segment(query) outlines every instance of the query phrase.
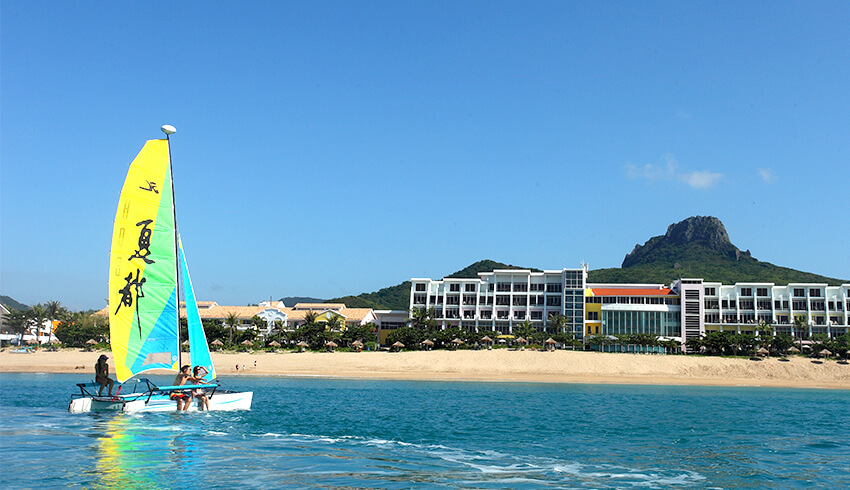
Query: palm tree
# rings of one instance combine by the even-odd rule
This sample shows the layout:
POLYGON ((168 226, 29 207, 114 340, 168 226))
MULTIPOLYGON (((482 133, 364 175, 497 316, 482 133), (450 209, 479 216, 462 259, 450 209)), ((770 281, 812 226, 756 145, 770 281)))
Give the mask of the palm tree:
POLYGON ((550 315, 547 324, 547 329, 548 333, 562 333, 567 329, 565 328, 569 325, 569 321, 566 317, 556 313, 557 314, 550 315))
POLYGON ((528 339, 533 335, 535 331, 534 327, 529 320, 525 320, 525 321, 518 325, 515 329, 515 333, 521 337, 528 339))
POLYGON ((232 346, 232 343, 234 331, 239 321, 238 315, 234 311, 227 314, 225 320, 225 324, 229 326, 230 328, 229 332, 228 347, 232 346))
MULTIPOLYGON (((71 313, 66 309, 68 308, 63 307, 59 301, 49 301, 44 304, 44 309, 46 318, 52 322, 57 320, 64 321, 68 319, 71 313)), ((50 334, 48 340, 50 340, 50 334)), ((52 334, 52 328, 51 331, 52 334)))
POLYGON ((435 312, 433 308, 428 309, 424 308, 416 308, 411 311, 411 316, 405 320, 410 323, 412 327, 422 331, 428 331, 433 329, 436 325, 436 321, 434 320, 435 312))
POLYGON ((35 323, 35 337, 37 343, 38 341, 40 328, 43 326, 44 321, 46 318, 45 309, 40 303, 31 307, 27 314, 29 323, 35 323))

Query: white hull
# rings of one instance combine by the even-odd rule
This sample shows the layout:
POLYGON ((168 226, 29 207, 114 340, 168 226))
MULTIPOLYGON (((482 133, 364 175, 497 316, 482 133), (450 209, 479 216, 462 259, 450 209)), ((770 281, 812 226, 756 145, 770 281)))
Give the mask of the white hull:
MULTIPOLYGON (((120 397, 116 400, 105 397, 83 397, 72 399, 69 405, 69 411, 73 413, 96 411, 121 411, 130 413, 161 412, 177 411, 176 401, 164 395, 154 395, 149 398, 145 397, 139 398, 137 393, 126 397, 120 397)), ((250 410, 253 396, 253 392, 240 392, 234 393, 216 392, 209 400, 209 407, 211 411, 250 410)), ((191 412, 199 411, 199 402, 194 398, 187 411, 191 412)))

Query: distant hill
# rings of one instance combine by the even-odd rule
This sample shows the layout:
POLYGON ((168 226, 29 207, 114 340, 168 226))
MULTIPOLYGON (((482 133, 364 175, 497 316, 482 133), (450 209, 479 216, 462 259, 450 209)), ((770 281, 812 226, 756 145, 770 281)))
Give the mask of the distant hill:
MULTIPOLYGON (((849 281, 800 271, 763 262, 753 258, 749 250, 742 251, 732 243, 725 227, 718 218, 695 216, 669 226, 665 235, 652 237, 643 245, 637 245, 625 257, 621 268, 600 269, 589 271, 588 283, 649 283, 668 284, 680 278, 692 277, 727 284, 739 282, 770 282, 782 285, 793 282, 811 282, 838 285, 849 281)), ((410 280, 374 292, 332 299, 324 301, 330 303, 344 303, 350 307, 407 310, 410 300, 410 280)), ((487 259, 479 261, 445 277, 452 278, 477 278, 479 272, 487 272, 496 269, 528 269, 539 273, 540 269, 515 266, 487 259)), ((322 302, 309 298, 296 298, 304 302, 322 302)), ((288 301, 283 298, 288 307, 295 304, 288 301)))
POLYGON ((305 297, 285 297, 278 300, 283 302, 288 307, 292 307, 298 303, 322 303, 326 300, 317 298, 305 297))
POLYGON ((846 281, 778 266, 755 259, 748 250, 742 251, 732 243, 724 225, 718 218, 697 216, 670 225, 665 235, 652 237, 643 245, 637 245, 624 259, 621 268, 600 269, 589 272, 588 282, 615 283, 632 283, 636 282, 668 284, 676 279, 685 277, 702 278, 706 281, 721 282, 725 284, 733 284, 737 282, 770 282, 778 284, 786 284, 792 282, 814 282, 838 285, 846 281))
POLYGON ((24 304, 19 302, 8 296, 0 295, 0 303, 8 309, 11 310, 15 310, 24 311, 29 310, 30 307, 24 304))
MULTIPOLYGON (((407 310, 410 304, 410 295, 411 281, 405 281, 397 285, 388 287, 371 293, 365 293, 355 296, 350 296, 328 300, 325 302, 334 303, 344 302, 349 307, 367 307, 375 309, 384 309, 407 310)), ((446 277, 459 278, 476 278, 478 273, 490 271, 497 269, 525 269, 525 268, 494 261, 488 259, 476 262, 446 277)))

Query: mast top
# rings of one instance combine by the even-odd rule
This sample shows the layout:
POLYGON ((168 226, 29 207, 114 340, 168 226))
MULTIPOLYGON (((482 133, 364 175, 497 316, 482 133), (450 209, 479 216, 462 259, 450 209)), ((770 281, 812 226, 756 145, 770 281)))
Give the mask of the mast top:
POLYGON ((164 125, 162 126, 161 127, 161 131, 167 135, 169 135, 173 134, 177 131, 175 127, 171 125, 164 125))

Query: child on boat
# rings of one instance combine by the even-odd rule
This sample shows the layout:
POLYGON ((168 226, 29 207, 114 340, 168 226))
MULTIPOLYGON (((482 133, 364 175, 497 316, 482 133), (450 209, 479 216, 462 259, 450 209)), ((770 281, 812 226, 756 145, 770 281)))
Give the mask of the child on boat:
MULTIPOLYGON (((198 389, 193 390, 193 396, 199 400, 200 407, 199 410, 209 410, 209 399, 204 389, 198 389)), ((193 384, 203 384, 204 380, 203 378, 208 372, 203 366, 195 366, 193 369, 193 384)))

